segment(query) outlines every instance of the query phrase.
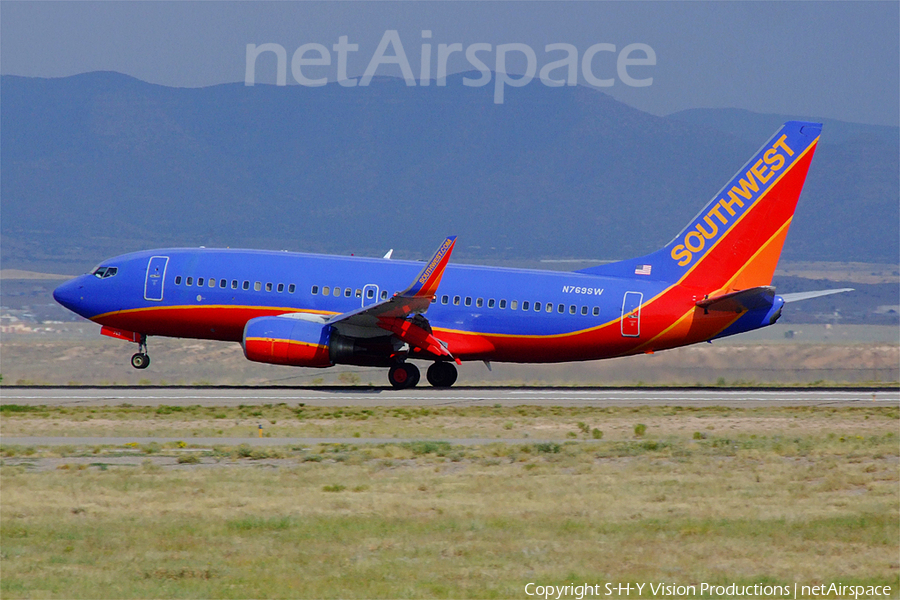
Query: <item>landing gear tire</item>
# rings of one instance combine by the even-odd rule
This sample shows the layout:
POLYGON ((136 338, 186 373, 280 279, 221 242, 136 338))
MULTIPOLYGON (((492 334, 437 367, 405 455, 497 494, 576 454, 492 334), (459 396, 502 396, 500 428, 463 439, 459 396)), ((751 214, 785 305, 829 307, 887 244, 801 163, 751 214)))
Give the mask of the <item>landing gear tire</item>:
POLYGON ((420 373, 418 368, 414 365, 410 363, 402 363, 394 366, 389 370, 388 377, 390 383, 394 389, 404 389, 414 387, 420 381, 420 373))
POLYGON ((145 369, 149 366, 150 362, 150 357, 146 354, 138 352, 134 354, 131 358, 131 363, 134 368, 139 369, 145 369))
POLYGON ((436 362, 428 368, 426 375, 428 381, 433 387, 440 388, 449 388, 456 382, 458 374, 457 370, 454 364, 447 362, 436 362))

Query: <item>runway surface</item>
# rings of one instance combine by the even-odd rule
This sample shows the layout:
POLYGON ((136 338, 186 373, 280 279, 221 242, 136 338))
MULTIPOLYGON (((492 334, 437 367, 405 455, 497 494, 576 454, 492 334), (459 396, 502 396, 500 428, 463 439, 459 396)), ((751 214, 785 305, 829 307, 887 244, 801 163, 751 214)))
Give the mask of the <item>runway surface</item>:
POLYGON ((797 406, 828 406, 832 407, 900 405, 900 389, 709 389, 649 388, 645 389, 587 388, 485 388, 461 387, 443 390, 426 387, 399 391, 387 388, 183 387, 74 387, 44 388, 6 386, 0 389, 0 404, 64 406, 112 406, 124 404, 139 406, 169 405, 174 406, 229 406, 285 403, 289 405, 374 407, 411 406, 571 406, 612 407, 663 406, 718 406, 740 408, 797 406))

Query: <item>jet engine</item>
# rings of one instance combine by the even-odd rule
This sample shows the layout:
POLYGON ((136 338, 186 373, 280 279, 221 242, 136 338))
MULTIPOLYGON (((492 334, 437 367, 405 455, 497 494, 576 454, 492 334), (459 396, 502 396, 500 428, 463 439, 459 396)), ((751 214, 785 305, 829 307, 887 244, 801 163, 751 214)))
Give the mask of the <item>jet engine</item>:
POLYGON ((370 338, 358 338, 341 335, 333 326, 293 317, 261 317, 252 319, 246 323, 243 334, 242 345, 246 358, 253 361, 274 364, 322 368, 338 364, 346 364, 370 366, 392 366, 396 361, 396 354, 400 344, 393 342, 391 334, 370 338))

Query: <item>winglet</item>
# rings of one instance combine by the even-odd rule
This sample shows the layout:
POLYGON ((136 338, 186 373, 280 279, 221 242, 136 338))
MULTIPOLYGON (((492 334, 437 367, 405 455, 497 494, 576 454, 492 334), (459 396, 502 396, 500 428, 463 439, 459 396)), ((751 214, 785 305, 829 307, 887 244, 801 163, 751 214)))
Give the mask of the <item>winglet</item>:
POLYGON ((448 262, 454 245, 456 240, 456 236, 451 236, 446 238, 427 265, 419 275, 411 286, 399 295, 406 297, 426 297, 430 298, 434 296, 448 262))

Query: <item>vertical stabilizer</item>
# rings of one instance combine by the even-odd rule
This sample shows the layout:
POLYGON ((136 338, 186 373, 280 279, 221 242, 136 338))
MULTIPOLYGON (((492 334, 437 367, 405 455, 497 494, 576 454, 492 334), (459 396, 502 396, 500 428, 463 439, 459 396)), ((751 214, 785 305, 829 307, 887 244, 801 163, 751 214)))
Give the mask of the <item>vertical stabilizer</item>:
POLYGON ((726 292, 770 285, 821 130, 821 124, 791 121, 784 124, 669 244, 655 253, 636 259, 580 270, 585 273, 634 277, 645 276, 693 287, 726 292))

